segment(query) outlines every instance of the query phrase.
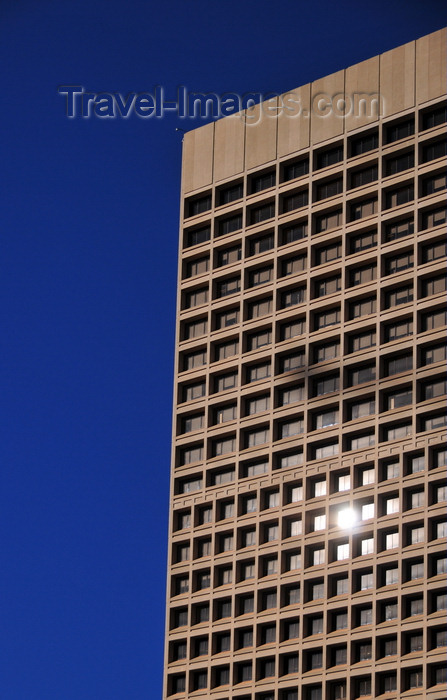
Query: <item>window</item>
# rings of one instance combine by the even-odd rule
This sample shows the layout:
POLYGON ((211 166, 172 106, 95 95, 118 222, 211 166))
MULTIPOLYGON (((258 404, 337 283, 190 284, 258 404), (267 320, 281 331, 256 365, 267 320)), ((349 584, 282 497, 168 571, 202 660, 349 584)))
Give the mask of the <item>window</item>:
POLYGON ((447 156, 447 139, 442 140, 433 141, 423 146, 422 151, 422 164, 440 158, 447 156))
POLYGON ((305 358, 304 352, 299 352, 290 355, 284 356, 279 358, 279 372, 283 373, 291 371, 296 370, 304 366, 304 362, 305 358))
POLYGON ((410 119, 394 124, 387 126, 385 134, 386 136, 386 143, 391 143, 413 135, 414 133, 414 117, 410 118, 410 119))
POLYGON ((313 529, 313 531, 317 531, 324 530, 326 527, 326 515, 324 514, 320 514, 322 515, 318 515, 314 516, 313 529))
POLYGON ((370 330, 363 333, 350 336, 349 341, 349 352, 353 353, 376 345, 376 334, 374 330, 370 330))
MULTIPOLYGON (((236 440, 234 436, 230 437, 213 441, 213 456, 219 456, 227 454, 236 451, 236 440)), ((227 481, 234 480, 234 471, 231 472, 232 477, 231 479, 227 479, 227 481)), ((219 481, 215 483, 223 483, 225 482, 219 481)), ((215 478, 221 478, 220 475, 215 478)))
MULTIPOLYGON (((266 529, 266 541, 268 542, 275 541, 278 539, 279 533, 279 529, 277 525, 269 525, 266 529)), ((278 505, 279 503, 279 498, 278 500, 278 505)), ((269 506, 272 507, 274 506, 269 506)))
MULTIPOLYGON (((366 538, 361 540, 361 555, 366 555, 374 553, 374 538, 366 538)), ((365 574, 361 576, 361 590, 365 590, 373 587, 372 580, 372 574, 365 574)))
POLYGON ((422 130, 429 129, 442 124, 447 121, 447 106, 441 106, 427 111, 422 114, 422 130))
POLYGON ((301 568, 301 557, 299 553, 293 552, 287 554, 287 561, 286 565, 287 567, 287 571, 291 571, 296 570, 301 568))
POLYGON ((337 210, 330 213, 315 216, 315 232, 318 233, 324 232, 334 228, 342 225, 342 210, 337 210))
POLYGON ((220 329, 228 327, 238 323, 239 321, 239 309, 231 309, 231 310, 220 313, 216 315, 216 328, 220 329))
POLYGON ((328 442, 321 444, 317 443, 314 448, 314 459, 324 459, 327 457, 333 457, 334 455, 338 455, 338 442, 328 442))
POLYGON ((429 244, 422 248, 422 262, 425 263, 430 262, 441 259, 447 256, 447 242, 442 240, 435 243, 429 244))
POLYGON ((186 278, 197 276, 204 273, 208 271, 209 267, 209 257, 203 257, 186 263, 186 278))
POLYGON ((385 172, 387 176, 394 175, 414 167, 414 151, 412 150, 399 155, 388 158, 385 162, 385 172))
POLYGON ((243 648, 252 647, 253 645, 253 633, 251 629, 248 630, 246 629, 240 631, 239 636, 239 648, 243 648))
POLYGON ((193 369, 197 367, 203 366, 206 362, 207 357, 206 350, 202 350, 192 353, 185 353, 183 360, 183 367, 184 371, 193 369))
POLYGON ((376 439, 374 433, 365 433, 362 435, 358 435, 354 436, 348 440, 349 449, 354 450, 361 450, 372 445, 376 445, 376 439))
POLYGON ((355 367, 348 370, 348 386, 354 386, 367 382, 375 380, 376 374, 375 365, 371 364, 365 366, 355 367))
POLYGON ((184 308, 188 309, 208 302, 208 287, 194 290, 185 294, 185 301, 184 308))
POLYGON ((274 186, 276 180, 274 171, 270 171, 272 172, 263 173, 259 175, 252 176, 251 181, 251 192, 256 193, 264 190, 274 186))
POLYGON ((447 209, 444 207, 423 212, 422 215, 421 230, 425 230, 445 223, 447 219, 447 209))
POLYGON ((391 566, 392 567, 387 567, 385 570, 385 584, 386 586, 393 585, 397 584, 399 581, 399 575, 397 567, 391 566))
POLYGON ((190 247, 196 245, 201 244, 210 240, 211 234, 211 230, 209 226, 198 229, 192 230, 186 232, 185 243, 185 247, 190 247))
POLYGON ((413 363, 411 354, 405 354, 401 356, 394 356, 390 358, 385 361, 385 376, 392 376, 392 375, 408 371, 412 369, 413 363))
POLYGON ((372 647, 371 643, 359 643, 358 650, 358 657, 359 661, 364 661, 373 659, 372 658, 372 647))
POLYGON ((315 634, 322 634, 323 632, 323 617, 321 616, 315 616, 310 618, 309 622, 310 622, 309 628, 310 632, 310 634, 314 635, 315 634))
POLYGON ((349 252, 352 254, 360 252, 371 248, 377 245, 377 231, 369 231, 364 233, 349 237, 349 252))
POLYGON ((401 219, 397 222, 392 222, 385 225, 385 233, 384 238, 385 242, 389 242, 405 237, 414 233, 414 221, 412 217, 410 218, 401 219))
POLYGON ((271 369, 270 363, 261 363, 263 364, 252 365, 247 368, 247 382, 249 383, 253 382, 270 377, 271 369))
POLYGON ((368 625, 372 624, 372 608, 370 607, 366 607, 359 610, 359 625, 361 626, 368 625))
POLYGON ((257 508, 257 500, 255 496, 250 495, 250 496, 245 497, 243 501, 243 511, 245 514, 250 513, 256 512, 257 508))
POLYGON ((339 630, 346 629, 348 626, 348 616, 346 612, 339 612, 334 615, 334 628, 335 630, 339 630))
POLYGON ((341 576, 336 579, 335 584, 335 595, 339 596, 341 595, 345 595, 349 593, 349 581, 347 577, 345 576, 341 576))
POLYGON ((186 417, 182 419, 182 432, 186 433, 201 429, 203 427, 204 419, 204 414, 195 414, 186 417))
POLYGON ((409 405, 411 405, 413 396, 411 388, 408 388, 401 391, 391 393, 386 396, 386 406, 387 410, 389 410, 409 405))
POLYGON ((424 490, 420 490, 416 491, 413 491, 410 495, 410 508, 413 509, 418 508, 424 506, 425 502, 425 497, 424 490))
POLYGON ((233 278, 224 280, 217 283, 217 298, 224 297, 236 293, 240 291, 240 280, 237 276, 237 278, 233 278))
POLYGON ((202 590, 206 588, 209 588, 211 584, 211 580, 210 573, 209 571, 203 573, 199 573, 197 577, 197 590, 202 590))
POLYGON ((287 308, 296 305, 305 301, 306 294, 305 293, 305 287, 286 291, 281 293, 280 302, 281 308, 287 308))
POLYGON ((315 297, 320 297, 334 293, 341 289, 341 278, 338 274, 338 276, 330 277, 315 282, 315 297))
POLYGON ((284 389, 279 391, 279 405, 283 406, 291 404, 300 401, 304 399, 304 386, 300 385, 301 386, 288 387, 284 389))
POLYGON ((216 668, 216 674, 215 679, 216 677, 216 687, 218 687, 229 684, 230 674, 229 668, 227 667, 216 668))
POLYGON ((336 481, 337 491, 340 492, 350 490, 351 486, 351 479, 350 474, 344 474, 339 476, 338 476, 336 481))
POLYGON ((374 214, 377 212, 378 203, 376 198, 372 198, 360 202, 356 202, 350 205, 350 221, 355 221, 374 214))
MULTIPOLYGON (((237 417, 237 409, 236 405, 229 405, 224 407, 220 407, 215 410, 215 418, 214 420, 215 424, 219 424, 233 420, 237 417)), ((220 453, 223 454, 224 452, 220 453)))
POLYGON ((302 223, 295 224, 282 228, 281 239, 281 244, 284 245, 300 240, 307 237, 307 222, 300 222, 302 223))
POLYGON ((272 557, 266 557, 263 562, 263 575, 268 576, 275 575, 278 571, 278 561, 276 556, 272 557))
POLYGON ((412 286, 408 285, 407 286, 401 287, 385 293, 385 308, 391 308, 391 307, 407 303, 413 301, 413 290, 412 286))
POLYGON ((275 508, 279 506, 280 504, 280 498, 279 491, 273 491, 267 494, 266 495, 266 508, 275 508))
POLYGON ((264 331, 252 334, 249 335, 247 339, 247 347, 248 351, 256 350, 265 346, 271 343, 271 330, 264 330, 264 331))
POLYGON ((243 194, 243 183, 238 183, 222 188, 219 193, 219 205, 228 204, 238 200, 242 198, 243 194))
POLYGON ((304 206, 308 204, 308 190, 303 190, 283 197, 282 202, 282 207, 284 213, 293 211, 304 206))
POLYGON ((411 652, 422 651, 423 649, 423 635, 418 633, 414 633, 410 635, 409 640, 408 649, 411 654, 411 652))
POLYGON ((206 604, 197 605, 196 610, 196 620, 198 623, 207 622, 209 621, 209 605, 207 604, 206 604))
POLYGON ((315 669, 322 668, 322 663, 323 657, 321 649, 316 651, 313 651, 309 652, 308 663, 309 669, 311 670, 315 669))
POLYGON ((248 529, 243 532, 242 541, 242 545, 243 547, 247 547, 252 546, 256 544, 256 531, 253 529, 248 529))
POLYGON ((438 362, 443 361, 447 358, 447 344, 441 344, 439 345, 435 345, 422 349, 421 360, 422 365, 427 365, 438 362))
POLYGON ((250 463, 245 465, 245 477, 253 477, 258 476, 267 472, 269 466, 267 461, 263 461, 259 462, 250 463))
POLYGON ((386 342, 390 342, 413 334, 413 323, 412 319, 407 319, 388 324, 385 327, 385 338, 386 342))
POLYGON ((375 313, 376 309, 376 297, 368 297, 361 300, 349 303, 349 319, 352 320, 370 314, 375 313))
POLYGON ((315 330, 319 330, 340 323, 340 308, 330 310, 323 312, 315 313, 314 320, 314 324, 315 330))
POLYGON ((295 179, 304 175, 308 174, 309 170, 309 162, 307 158, 302 160, 290 163, 284 164, 283 173, 283 181, 289 181, 295 179))
POLYGON ((297 419, 297 420, 285 422, 279 424, 279 439, 295 436, 304 433, 304 421, 301 419, 297 419))
POLYGON ((206 319, 200 319, 200 320, 185 324, 185 339, 190 339, 198 337, 204 335, 207 331, 207 323, 206 319))
POLYGON ((316 169, 321 169, 335 164, 343 160, 343 145, 338 145, 328 149, 322 150, 317 153, 316 160, 316 169))
POLYGON ((221 504, 221 519, 225 519, 232 518, 234 515, 234 504, 232 501, 228 501, 221 504))
POLYGON ((385 274, 387 275, 397 273, 402 271, 413 267, 414 261, 413 257, 413 253, 407 252, 391 257, 387 258, 385 262, 385 274))
MULTIPOLYGON (((196 641, 195 645, 196 649, 196 656, 200 656, 207 655, 208 653, 208 639, 206 638, 200 638, 196 641)), ((207 685, 203 686, 201 687, 207 687, 205 686, 207 685)), ((206 673, 205 676, 206 678, 206 673)))
POLYGON ((375 412, 375 400, 366 400, 364 401, 358 402, 350 404, 350 414, 351 420, 374 414, 375 412))
POLYGON ((267 267, 260 269, 254 270, 249 272, 248 277, 248 286, 252 287, 267 283, 267 282, 271 281, 273 271, 271 267, 267 267))
POLYGON ((188 201, 188 215, 189 217, 198 215, 207 211, 211 209, 211 203, 212 201, 210 194, 188 201))
POLYGON ((422 396, 423 400, 431 399, 443 396, 447 393, 447 379, 442 379, 426 383, 422 387, 422 396))
POLYGON ((438 310, 438 311, 423 313, 421 321, 422 331, 432 330, 447 325, 447 310, 438 310))
POLYGON ((184 465, 190 464, 194 462, 201 461, 203 457, 203 446, 199 445, 189 448, 184 448, 181 452, 181 464, 184 465))
POLYGON ((247 415, 252 415, 268 410, 270 406, 270 397, 268 394, 252 399, 247 400, 247 415))
POLYGON ((316 566, 317 565, 325 564, 326 558, 325 553, 325 549, 323 548, 315 548, 312 553, 312 565, 316 566))
POLYGON ((335 410, 327 411, 315 415, 314 420, 314 424, 316 429, 321 429, 327 427, 333 426, 339 423, 339 411, 334 409, 335 410))
POLYGON ((377 181, 378 177, 378 169, 376 164, 367 167, 355 170, 351 172, 350 177, 350 183, 351 189, 366 185, 373 182, 377 181))
POLYGON ((207 538, 208 539, 203 539, 198 542, 198 557, 200 558, 208 556, 212 555, 211 554, 211 540, 207 538))
POLYGON ((409 603, 409 616, 415 616, 422 615, 423 613, 423 598, 421 597, 419 598, 415 598, 410 600, 409 603))
MULTIPOLYGON (((274 217, 275 213, 275 207, 273 202, 255 207, 250 211, 250 223, 255 224, 260 223, 274 217)), ((252 255, 257 254, 265 251, 257 249, 254 250, 252 249, 250 254, 252 255)), ((264 250, 269 249, 273 247, 273 237, 271 237, 271 244, 268 248, 264 248, 264 250)))
POLYGON ((347 543, 341 543, 343 544, 338 544, 336 547, 336 560, 339 561, 350 558, 349 557, 349 544, 347 543))
POLYGON ((223 343, 216 345, 215 352, 216 357, 215 360, 220 361, 226 359, 235 355, 238 353, 239 345, 237 340, 231 340, 231 341, 223 343))
POLYGON ((240 260, 242 255, 241 246, 234 246, 230 248, 222 249, 218 250, 217 255, 217 267, 221 267, 230 264, 234 263, 240 260))
POLYGON ((447 278, 444 274, 436 277, 423 280, 422 285, 422 297, 425 297, 445 292, 447 288, 447 278))
POLYGON ((319 265, 334 261, 335 260, 340 258, 342 254, 342 248, 341 243, 334 243, 334 244, 318 248, 315 252, 315 264, 319 265))
POLYGON ((438 173, 426 178, 422 182, 422 192, 423 196, 425 196, 439 192, 445 190, 447 187, 447 175, 444 173, 438 173))
POLYGON ((186 688, 186 681, 185 676, 181 675, 183 676, 174 676, 172 679, 172 692, 175 694, 180 693, 184 693, 186 688))
POLYGON ((338 391, 339 387, 339 377, 336 375, 332 375, 328 376, 325 376, 319 379, 318 378, 314 380, 314 396, 321 396, 333 392, 338 391))
POLYGON ((232 372, 217 376, 215 380, 215 388, 216 392, 222 392, 229 389, 234 388, 237 384, 237 372, 232 372))
POLYGON ((385 534, 385 549, 388 550, 394 549, 399 547, 399 533, 397 532, 392 532, 385 534))
POLYGON ((269 314, 272 310, 272 298, 268 298, 260 301, 252 302, 248 304, 248 318, 253 319, 269 314))
POLYGON ((237 666, 238 672, 238 681, 241 682, 248 681, 252 679, 252 666, 251 661, 247 663, 242 663, 237 666))
POLYGON ((290 489, 289 494, 289 502, 292 503, 298 502, 302 500, 303 498, 303 490, 302 486, 294 486, 290 489))
POLYGON ((281 340, 285 340, 302 335, 305 331, 305 324, 304 320, 299 319, 290 323, 282 324, 280 328, 280 336, 281 340))
POLYGON ((369 485, 375 483, 375 472, 374 468, 366 468, 360 471, 361 478, 361 485, 366 486, 364 485, 369 485))
POLYGON ((352 138, 350 145, 351 149, 351 155, 352 157, 363 154, 372 150, 376 149, 378 146, 378 134, 375 130, 375 132, 360 136, 361 137, 352 138))
POLYGON ((313 495, 314 497, 318 497, 325 496, 327 493, 327 484, 325 479, 320 479, 313 482, 313 495))
POLYGON ((316 202, 339 194, 343 192, 343 178, 337 178, 332 180, 327 181, 317 184, 316 189, 316 202))
POLYGON ((315 363, 317 363, 337 358, 339 355, 339 351, 340 345, 338 341, 334 341, 332 342, 319 345, 314 348, 313 359, 315 363))
MULTIPOLYGON (((391 638, 385 638, 382 642, 382 656, 384 657, 395 656, 397 653, 397 639, 393 637, 391 638)), ((396 618, 391 618, 394 619, 396 618)))
POLYGON ((295 256, 296 257, 286 259, 281 262, 281 276, 287 276, 296 274, 306 269, 307 259, 305 255, 295 256))
POLYGON ((218 235, 220 236, 235 232, 242 228, 242 214, 237 214, 230 217, 223 219, 218 222, 218 235))
POLYGON ((374 517, 375 513, 374 503, 367 503, 362 505, 361 510, 361 520, 366 520, 374 517))
POLYGON ((371 678, 361 678, 355 681, 355 686, 357 694, 357 697, 370 696, 372 691, 371 690, 371 678))
POLYGON ((230 651, 231 647, 231 639, 230 634, 223 633, 216 636, 216 652, 221 653, 225 651, 230 651))
POLYGON ((377 267, 374 263, 366 266, 350 270, 350 286, 355 286, 367 283, 376 279, 377 267))
POLYGON ((246 581, 244 580, 254 579, 255 575, 255 566, 254 562, 249 562, 241 565, 241 580, 246 581))

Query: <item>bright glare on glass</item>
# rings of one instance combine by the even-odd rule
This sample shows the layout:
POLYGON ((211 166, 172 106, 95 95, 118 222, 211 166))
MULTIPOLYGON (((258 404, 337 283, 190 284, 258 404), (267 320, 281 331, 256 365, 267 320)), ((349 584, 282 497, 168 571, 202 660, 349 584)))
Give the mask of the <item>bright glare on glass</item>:
POLYGON ((339 527, 344 528, 349 528, 353 526, 356 522, 357 518, 355 511, 351 508, 346 508, 338 511, 338 523, 339 527))

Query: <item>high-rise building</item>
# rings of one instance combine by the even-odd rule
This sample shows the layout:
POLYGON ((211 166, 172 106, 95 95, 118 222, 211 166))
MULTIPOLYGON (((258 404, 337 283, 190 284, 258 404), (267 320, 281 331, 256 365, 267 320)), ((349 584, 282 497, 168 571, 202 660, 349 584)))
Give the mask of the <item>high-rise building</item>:
POLYGON ((447 568, 446 243, 446 31, 440 31, 317 81, 238 115, 227 117, 184 135, 178 304, 164 698, 212 698, 216 700, 335 700, 373 697, 445 699, 447 685, 447 568), (278 108, 293 102, 300 114, 278 108))

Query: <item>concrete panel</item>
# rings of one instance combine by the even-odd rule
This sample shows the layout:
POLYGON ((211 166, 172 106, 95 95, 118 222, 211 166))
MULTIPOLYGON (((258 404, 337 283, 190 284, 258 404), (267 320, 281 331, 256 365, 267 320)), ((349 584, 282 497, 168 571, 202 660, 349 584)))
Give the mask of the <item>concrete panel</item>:
POLYGON ((345 127, 347 132, 377 121, 380 112, 379 95, 379 56, 376 57, 362 62, 347 69, 345 75, 345 85, 347 105, 347 115, 345 121, 345 127), (352 110, 349 112, 349 104, 352 110))
POLYGON ((304 148, 309 147, 310 139, 310 83, 281 96, 282 104, 282 110, 278 112, 278 157, 282 157, 304 148))
POLYGON ((383 107, 383 115, 388 116, 392 115, 402 110, 408 109, 414 106, 415 102, 415 42, 409 43, 380 55, 380 92, 382 97, 383 107))
POLYGON ((184 193, 187 193, 208 185, 212 184, 213 166, 213 155, 214 123, 212 123, 186 133, 185 132, 183 143, 183 172, 182 189, 184 193))
POLYGON ((277 113, 277 98, 274 98, 254 107, 246 110, 245 153, 245 165, 247 169, 255 168, 276 159, 276 151, 277 129, 278 120, 277 113))
POLYGON ((344 81, 345 71, 343 70, 311 83, 311 94, 312 98, 311 107, 311 143, 316 144, 340 135, 344 134, 344 118, 335 112, 332 106, 336 103, 338 97, 344 98, 344 81))
POLYGON ((429 100, 435 99, 445 94, 447 90, 447 28, 443 29, 417 40, 416 45, 416 90, 417 104, 421 104, 429 100))
POLYGON ((245 127, 245 117, 243 113, 239 113, 236 115, 227 117, 215 122, 214 163, 214 182, 237 175, 244 170, 244 149, 245 127))

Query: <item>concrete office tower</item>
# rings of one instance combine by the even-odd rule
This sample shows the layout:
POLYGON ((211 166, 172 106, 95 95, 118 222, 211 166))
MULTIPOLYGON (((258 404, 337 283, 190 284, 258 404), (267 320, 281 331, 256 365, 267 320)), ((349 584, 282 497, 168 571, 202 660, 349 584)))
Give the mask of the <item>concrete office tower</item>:
POLYGON ((197 698, 221 700, 333 700, 375 697, 446 699, 447 448, 446 361, 446 32, 440 31, 292 91, 305 112, 298 116, 265 114, 266 104, 191 131, 184 139, 167 616, 165 698, 197 698), (382 114, 343 115, 342 95, 348 103, 358 94, 380 94, 382 114))

